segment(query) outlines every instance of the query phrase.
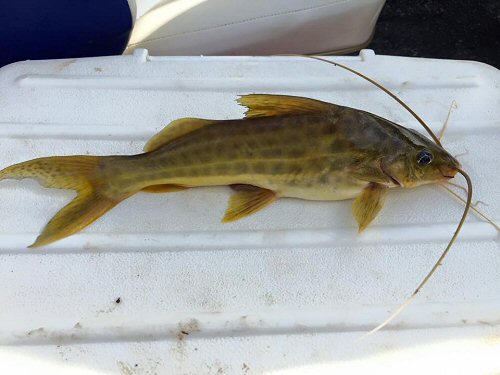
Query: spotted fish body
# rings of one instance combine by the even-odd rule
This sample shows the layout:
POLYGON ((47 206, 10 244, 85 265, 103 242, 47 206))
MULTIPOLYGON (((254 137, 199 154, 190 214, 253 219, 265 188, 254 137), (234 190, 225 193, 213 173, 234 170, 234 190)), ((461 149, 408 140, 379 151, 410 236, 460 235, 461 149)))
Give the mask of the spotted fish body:
POLYGON ((116 171, 120 177, 113 181, 119 191, 126 189, 139 190, 153 184, 172 184, 192 187, 197 186, 243 184, 253 185, 272 190, 284 197, 294 197, 307 199, 332 200, 353 198, 367 182, 351 176, 345 172, 356 167, 361 161, 352 159, 347 151, 349 146, 338 130, 337 119, 324 115, 298 115, 273 118, 257 118, 251 121, 245 120, 222 121, 195 131, 140 158, 126 158, 116 171))
POLYGON ((224 221, 236 220, 259 210, 281 197, 291 197, 312 200, 339 200, 355 198, 353 212, 362 230, 374 218, 382 206, 385 190, 392 187, 409 187, 453 176, 459 164, 447 152, 421 135, 375 115, 363 111, 305 98, 275 95, 249 95, 241 98, 239 102, 249 108, 244 119, 219 120, 181 119, 173 122, 149 141, 143 154, 128 156, 109 156, 101 157, 83 156, 42 158, 10 166, 0 172, 0 179, 36 177, 44 186, 75 189, 78 193, 77 198, 59 212, 47 225, 33 246, 41 246, 72 234, 86 226, 124 199, 140 191, 153 192, 170 192, 198 186, 232 185, 236 191, 231 199, 224 221), (420 168, 414 165, 416 156, 424 149, 433 154, 434 164, 431 168, 420 168))
POLYGON ((378 118, 348 107, 334 106, 335 110, 317 114, 304 114, 275 117, 259 117, 254 119, 224 120, 191 132, 177 140, 149 153, 117 160, 121 165, 112 167, 119 177, 113 181, 117 190, 122 191, 130 186, 134 191, 155 184, 172 184, 192 187, 199 186, 242 184, 254 185, 275 191, 282 197, 293 197, 314 200, 339 200, 353 198, 370 182, 376 181, 395 186, 392 180, 380 170, 379 156, 397 146, 398 140, 390 136, 378 118))

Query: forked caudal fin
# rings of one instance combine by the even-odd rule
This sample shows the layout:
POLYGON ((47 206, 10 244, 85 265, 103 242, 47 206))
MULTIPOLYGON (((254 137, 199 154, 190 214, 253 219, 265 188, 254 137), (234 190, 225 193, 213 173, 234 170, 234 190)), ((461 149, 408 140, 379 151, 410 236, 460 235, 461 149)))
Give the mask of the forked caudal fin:
POLYGON ((77 196, 57 213, 47 224, 34 243, 28 247, 39 247, 53 242, 75 233, 89 225, 124 199, 130 195, 117 198, 106 197, 100 187, 103 181, 98 178, 97 172, 99 160, 103 157, 89 156, 65 156, 61 157, 48 157, 35 159, 10 166, 0 171, 0 179, 15 179, 36 178, 42 186, 63 189, 71 189, 77 191, 77 196))

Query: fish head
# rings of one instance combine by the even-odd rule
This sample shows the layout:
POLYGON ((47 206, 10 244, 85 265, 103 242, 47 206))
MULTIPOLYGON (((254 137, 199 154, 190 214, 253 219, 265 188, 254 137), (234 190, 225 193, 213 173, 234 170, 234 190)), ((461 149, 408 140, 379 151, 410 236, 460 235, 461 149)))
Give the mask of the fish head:
POLYGON ((406 144, 393 154, 385 158, 382 162, 382 168, 385 174, 391 178, 394 184, 406 188, 410 188, 422 185, 445 181, 454 177, 461 167, 459 162, 443 148, 414 130, 406 129, 411 136, 405 135, 406 144))

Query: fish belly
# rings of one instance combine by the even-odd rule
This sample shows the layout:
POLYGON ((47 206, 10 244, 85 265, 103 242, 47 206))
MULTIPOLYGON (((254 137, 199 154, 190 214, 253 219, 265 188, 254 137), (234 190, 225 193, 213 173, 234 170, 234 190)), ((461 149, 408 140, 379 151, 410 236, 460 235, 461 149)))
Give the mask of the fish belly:
POLYGON ((311 200, 327 200, 331 201, 349 199, 355 198, 368 183, 365 181, 361 181, 344 174, 337 171, 329 171, 325 173, 297 175, 290 178, 285 183, 278 187, 279 194, 284 197, 290 197, 311 200))

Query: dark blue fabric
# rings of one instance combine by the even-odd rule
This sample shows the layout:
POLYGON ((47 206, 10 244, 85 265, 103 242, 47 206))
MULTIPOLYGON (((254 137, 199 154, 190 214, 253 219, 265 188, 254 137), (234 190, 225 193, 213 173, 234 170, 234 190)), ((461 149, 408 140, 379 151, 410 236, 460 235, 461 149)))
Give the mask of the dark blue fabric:
POLYGON ((125 48, 129 38, 132 27, 132 17, 127 0, 12 0, 4 2, 0 1, 0 66, 17 61, 32 59, 71 58, 121 54, 125 48))

